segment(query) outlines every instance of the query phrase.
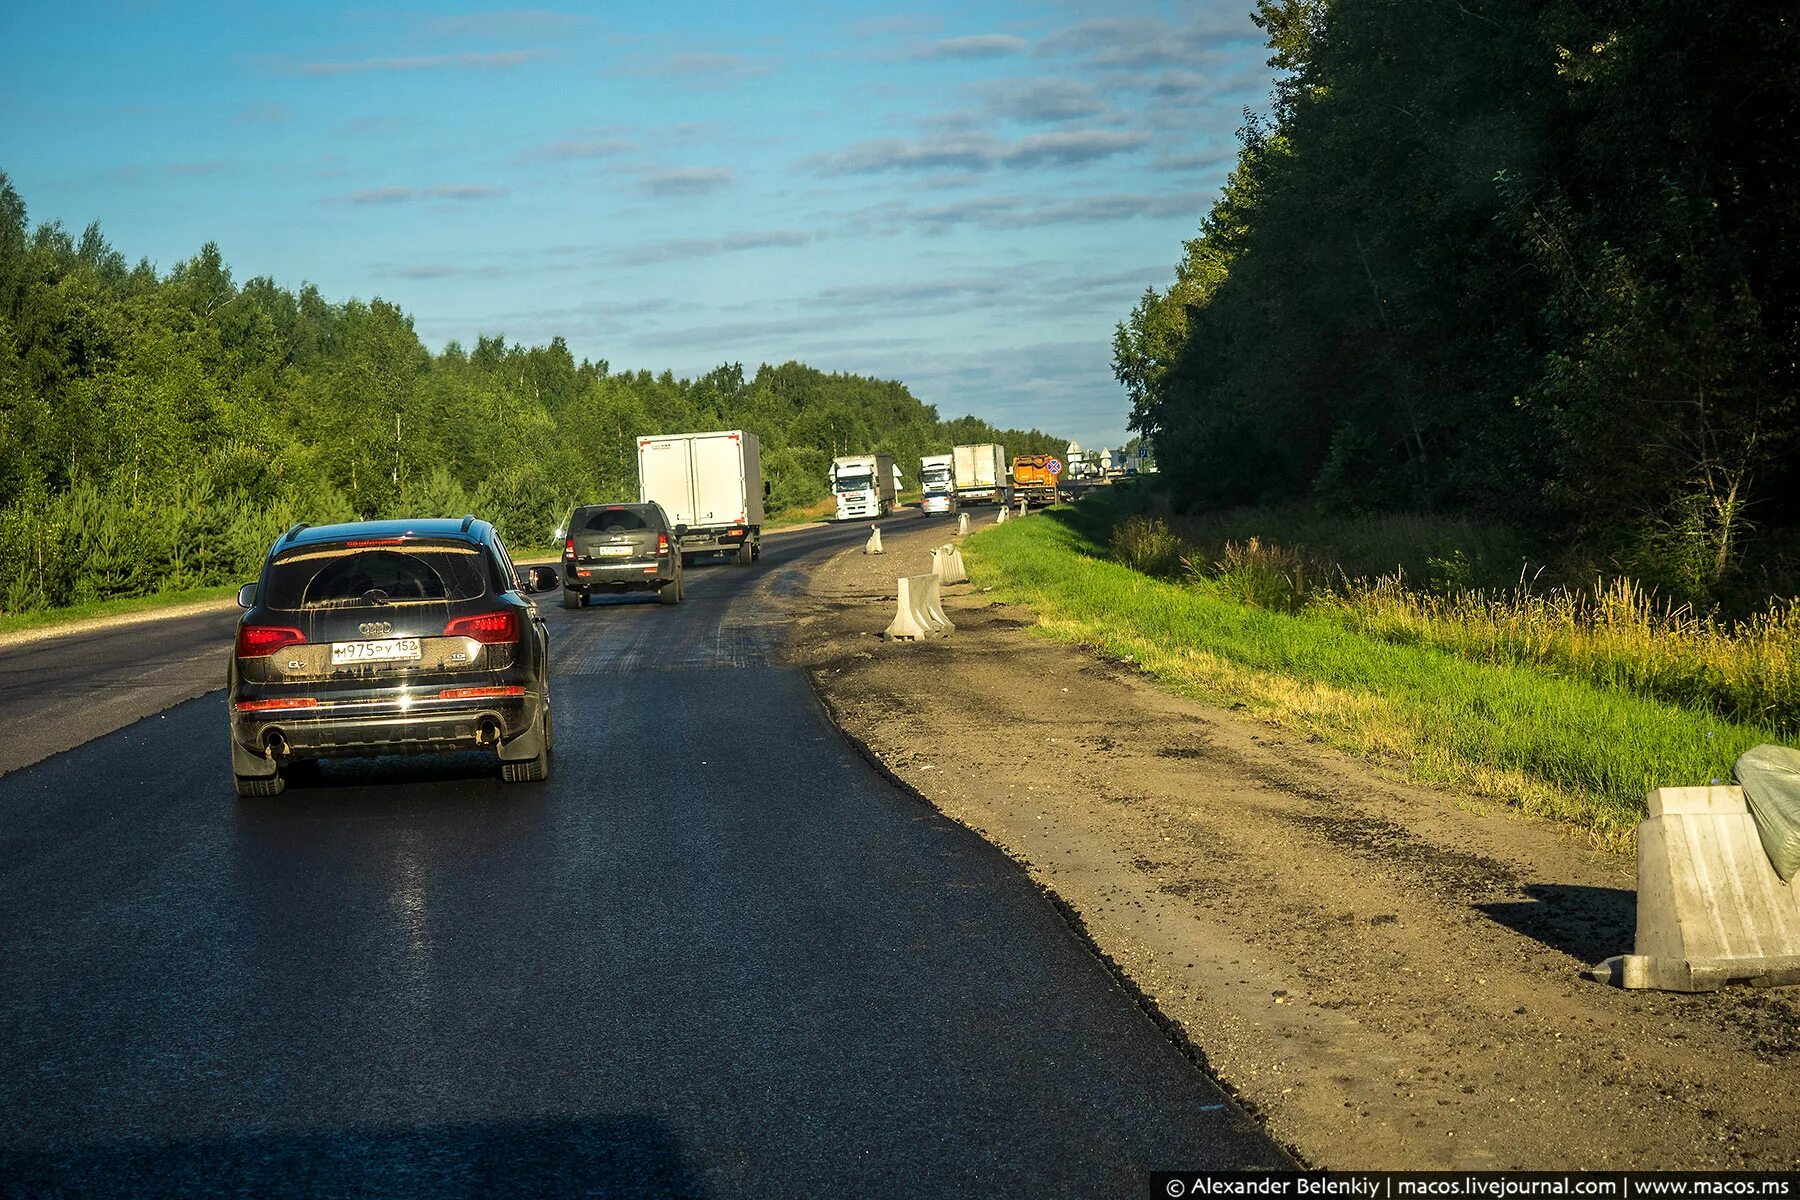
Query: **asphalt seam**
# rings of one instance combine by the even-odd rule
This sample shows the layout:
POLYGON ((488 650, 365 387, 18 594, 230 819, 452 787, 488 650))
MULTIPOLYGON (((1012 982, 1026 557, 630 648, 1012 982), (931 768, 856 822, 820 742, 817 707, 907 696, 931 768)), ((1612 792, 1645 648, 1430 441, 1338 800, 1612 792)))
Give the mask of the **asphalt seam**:
MULTIPOLYGON (((1111 978, 1184 1058, 1220 1090, 1237 1110, 1301 1170, 1317 1169, 1293 1145, 1275 1135, 1268 1126, 1266 1114, 1212 1067, 1205 1051, 1180 1023, 1169 1017, 1092 935, 1079 909, 1033 872, 1031 862, 944 810, 890 768, 869 745, 850 731, 817 683, 814 669, 808 666, 802 670, 814 700, 845 742, 891 785, 940 816, 977 837, 1022 872, 1027 882, 1048 902, 1071 933, 1104 968, 1111 978)), ((861 553, 853 549, 841 553, 861 553)))

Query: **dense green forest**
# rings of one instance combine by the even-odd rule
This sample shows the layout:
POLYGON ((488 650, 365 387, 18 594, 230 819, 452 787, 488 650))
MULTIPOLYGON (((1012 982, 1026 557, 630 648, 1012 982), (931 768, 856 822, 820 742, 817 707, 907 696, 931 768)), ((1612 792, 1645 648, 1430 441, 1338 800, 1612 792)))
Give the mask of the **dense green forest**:
POLYGON ((1238 163, 1165 292, 1150 291, 1116 333, 1114 365, 1180 508, 1311 502, 1331 511, 1454 511, 1508 524, 1572 560, 1632 573, 1684 599, 1711 601, 1793 586, 1800 504, 1800 11, 1760 0, 1697 5, 1681 0, 1260 0, 1257 15, 1281 73, 1269 117, 1247 116, 1238 163))
POLYGON ((944 421, 901 383, 819 371, 793 361, 747 374, 735 363, 690 380, 576 360, 562 340, 527 348, 494 336, 434 353, 420 342, 406 313, 382 300, 329 302, 310 286, 292 292, 263 277, 236 284, 215 245, 162 274, 143 260, 133 267, 91 226, 77 239, 53 222, 29 228, 24 201, 0 173, 0 612, 238 581, 290 523, 365 517, 478 514, 494 520, 515 545, 544 545, 559 517, 577 500, 636 498, 636 435, 742 427, 758 434, 776 509, 823 497, 831 456, 881 449, 903 464, 959 442, 1001 440, 1015 453, 1060 451, 1066 441, 1036 431, 998 430, 973 416, 944 421))

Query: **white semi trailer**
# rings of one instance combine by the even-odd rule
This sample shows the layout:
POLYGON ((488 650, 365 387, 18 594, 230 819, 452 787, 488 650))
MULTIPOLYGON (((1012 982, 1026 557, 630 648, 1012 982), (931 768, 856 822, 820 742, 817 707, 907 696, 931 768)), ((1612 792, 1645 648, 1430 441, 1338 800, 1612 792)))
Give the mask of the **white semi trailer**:
POLYGON ((844 456, 833 459, 830 480, 835 494, 837 520, 844 520, 884 516, 895 510, 899 479, 890 453, 844 456))
POLYGON ((926 514, 955 513, 958 507, 955 485, 954 454, 922 456, 920 482, 922 494, 921 510, 926 514))
POLYGON ((759 442, 754 434, 740 430, 701 433, 641 436, 637 439, 641 501, 654 501, 662 507, 672 524, 688 526, 679 543, 684 563, 691 563, 698 553, 729 552, 738 566, 747 566, 760 555, 760 539, 768 487, 761 474, 759 442))
POLYGON ((986 501, 1005 505, 1010 502, 1011 492, 1008 480, 1009 461, 1003 445, 990 443, 955 446, 953 452, 954 493, 960 502, 986 501))

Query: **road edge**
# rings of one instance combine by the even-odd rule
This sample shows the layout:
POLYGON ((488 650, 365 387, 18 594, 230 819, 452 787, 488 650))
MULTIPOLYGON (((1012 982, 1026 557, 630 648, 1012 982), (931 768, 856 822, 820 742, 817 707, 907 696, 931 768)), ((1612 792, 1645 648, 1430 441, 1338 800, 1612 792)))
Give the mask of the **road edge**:
MULTIPOLYGON (((801 665, 810 692, 834 729, 856 754, 893 787, 946 820, 973 835, 1019 869, 1029 884, 1047 901, 1069 931, 1101 965, 1112 980, 1186 1060, 1216 1086, 1230 1104, 1300 1170, 1316 1169, 1297 1148, 1276 1134, 1269 1126, 1267 1113, 1215 1070, 1205 1050, 1181 1023, 1169 1016, 1095 937, 1078 907, 1071 903, 1035 871, 1030 861, 942 808, 890 768, 870 746, 850 731, 818 682, 814 668, 801 665)), ((860 553, 853 549, 839 553, 860 553)))

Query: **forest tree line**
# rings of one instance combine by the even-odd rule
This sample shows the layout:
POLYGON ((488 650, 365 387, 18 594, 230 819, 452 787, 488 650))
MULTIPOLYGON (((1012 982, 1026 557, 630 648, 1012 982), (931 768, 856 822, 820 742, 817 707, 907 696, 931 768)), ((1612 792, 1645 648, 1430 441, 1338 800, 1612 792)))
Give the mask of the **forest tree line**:
POLYGON ((1631 572, 1684 599, 1709 601, 1793 582, 1800 524, 1800 23, 1792 6, 1745 0, 1699 5, 1677 0, 1260 0, 1256 14, 1281 72, 1268 117, 1248 115, 1236 166, 1165 291, 1150 290, 1116 333, 1114 366, 1181 508, 1310 502, 1334 511, 1451 511, 1503 522, 1580 561, 1631 572))
POLYGON ((384 300, 330 302, 309 285, 291 291, 264 277, 235 283, 215 244, 164 273, 143 260, 133 266, 91 225, 77 239, 55 222, 29 228, 24 201, 0 173, 0 612, 240 581, 292 522, 474 513, 494 521, 514 546, 541 546, 574 502, 636 498, 637 435, 741 427, 759 435, 774 511, 825 496, 829 460, 843 453, 889 451, 902 466, 964 442, 1001 441, 1014 453, 1061 451, 1065 441, 1036 431, 1000 430, 973 416, 946 421, 899 382, 823 372, 795 362, 746 371, 731 363, 696 378, 611 370, 607 361, 577 361, 561 339, 527 348, 494 336, 433 352, 420 341, 407 314, 384 300))

